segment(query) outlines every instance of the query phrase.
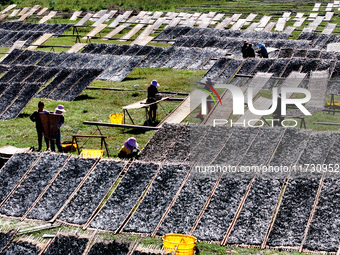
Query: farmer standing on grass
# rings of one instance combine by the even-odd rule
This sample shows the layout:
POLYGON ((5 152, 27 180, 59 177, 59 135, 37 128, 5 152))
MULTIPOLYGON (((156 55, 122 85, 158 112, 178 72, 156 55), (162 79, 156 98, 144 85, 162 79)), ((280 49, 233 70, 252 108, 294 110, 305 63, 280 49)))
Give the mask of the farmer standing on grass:
MULTIPOLYGON (((38 104, 38 110, 37 110, 31 114, 30 119, 32 121, 36 123, 36 129, 38 137, 38 150, 36 151, 41 151, 42 147, 43 128, 42 121, 41 123, 40 113, 48 113, 48 111, 44 110, 44 102, 42 101, 41 100, 38 104)), ((47 151, 49 148, 49 141, 45 136, 45 142, 47 147, 47 151)))
MULTIPOLYGON (((157 87, 159 87, 159 85, 157 81, 155 80, 154 79, 148 87, 147 92, 147 103, 151 103, 155 102, 160 99, 159 98, 158 91, 157 87)), ((150 104, 149 119, 151 122, 155 122, 156 118, 157 110, 157 104, 155 103, 151 105, 150 104)))
MULTIPOLYGON (((56 109, 55 107, 55 114, 61 115, 60 118, 59 127, 57 132, 56 145, 57 143, 58 152, 63 152, 63 149, 61 143, 61 139, 60 128, 64 122, 64 118, 63 113, 66 112, 63 105, 58 105, 56 109)), ((55 141, 53 140, 51 140, 51 150, 54 151, 55 151, 55 141)))

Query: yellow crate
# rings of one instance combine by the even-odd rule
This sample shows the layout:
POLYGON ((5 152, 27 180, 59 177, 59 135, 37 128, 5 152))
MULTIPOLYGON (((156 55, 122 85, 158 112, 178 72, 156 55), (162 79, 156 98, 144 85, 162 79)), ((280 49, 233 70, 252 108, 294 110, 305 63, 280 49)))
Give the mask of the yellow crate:
POLYGON ((178 247, 176 253, 176 255, 193 255, 195 250, 195 247, 197 240, 194 236, 179 234, 167 234, 162 237, 164 251, 168 251, 170 252, 175 250, 178 245, 178 247))
POLYGON ((123 124, 124 114, 119 113, 115 113, 110 115, 110 119, 111 123, 118 124, 123 124))
POLYGON ((101 158, 103 156, 104 150, 97 150, 87 149, 83 149, 81 155, 81 157, 86 158, 101 158))

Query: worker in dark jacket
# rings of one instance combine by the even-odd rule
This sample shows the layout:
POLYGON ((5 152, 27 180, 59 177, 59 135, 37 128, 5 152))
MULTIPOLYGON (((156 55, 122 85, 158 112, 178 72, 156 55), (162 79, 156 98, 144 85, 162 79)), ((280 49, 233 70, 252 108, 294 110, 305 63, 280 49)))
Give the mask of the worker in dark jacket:
POLYGON ((252 45, 253 44, 249 43, 246 49, 245 49, 247 57, 251 58, 255 58, 255 52, 253 48, 252 49, 252 45))
POLYGON ((247 51, 246 50, 248 46, 248 42, 245 40, 243 43, 242 48, 241 49, 243 58, 247 58, 247 51))
POLYGON ((259 49, 258 52, 262 58, 268 58, 268 53, 266 48, 265 45, 264 45, 260 43, 259 45, 259 49))
MULTIPOLYGON (((32 121, 36 123, 36 129, 38 137, 38 150, 36 151, 41 151, 42 147, 43 128, 42 121, 41 123, 40 113, 48 113, 48 111, 44 110, 44 102, 42 101, 41 100, 38 104, 38 110, 37 110, 31 114, 30 119, 32 121)), ((47 151, 49 148, 49 141, 45 136, 45 142, 47 147, 47 151)))
MULTIPOLYGON (((147 92, 147 103, 151 103, 155 102, 160 99, 160 96, 158 95, 158 91, 157 87, 159 86, 158 82, 155 80, 154 79, 148 87, 147 92)), ((151 105, 150 104, 149 119, 151 122, 155 122, 157 113, 157 105, 156 103, 151 105)))

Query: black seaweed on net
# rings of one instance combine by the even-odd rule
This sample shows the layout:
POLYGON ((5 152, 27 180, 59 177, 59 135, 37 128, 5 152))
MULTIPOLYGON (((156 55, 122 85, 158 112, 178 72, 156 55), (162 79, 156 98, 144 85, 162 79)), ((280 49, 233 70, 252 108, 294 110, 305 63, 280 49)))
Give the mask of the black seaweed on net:
POLYGON ((24 52, 11 63, 11 65, 15 65, 22 64, 34 54, 34 51, 25 50, 24 52))
POLYGON ((279 52, 278 58, 291 58, 293 54, 293 50, 292 48, 286 49, 281 48, 279 52))
POLYGON ((204 47, 215 47, 215 45, 217 45, 220 41, 221 40, 217 37, 213 36, 214 37, 210 37, 205 44, 204 47))
POLYGON ((320 54, 320 58, 321 60, 328 59, 333 59, 335 58, 335 54, 333 52, 329 52, 325 50, 321 50, 320 54))
POLYGON ((85 224, 95 210, 99 204, 102 198, 106 195, 121 171, 124 166, 124 162, 109 161, 105 161, 101 160, 97 165, 86 181, 70 202, 61 213, 58 218, 62 220, 70 223, 81 224, 85 224))
POLYGON ((206 46, 205 46, 208 41, 211 38, 208 36, 204 35, 200 37, 199 37, 191 47, 208 47, 206 46))
POLYGON ((24 153, 20 154, 14 154, 9 160, 2 168, 0 171, 0 183, 1 181, 0 190, 0 200, 3 201, 4 199, 17 184, 21 178, 25 173, 31 166, 38 157, 40 155, 33 153, 24 153))
POLYGON ((50 52, 44 56, 40 61, 36 63, 36 65, 41 66, 47 66, 51 61, 57 57, 58 57, 59 53, 54 53, 50 52))
POLYGON ((147 46, 143 46, 140 51, 137 52, 138 57, 139 56, 142 55, 140 56, 148 55, 154 48, 155 47, 151 46, 145 45, 147 46))
POLYGON ((1 95, 7 88, 8 87, 11 85, 6 82, 0 82, 0 97, 1 95))
POLYGON ((67 61, 66 59, 68 58, 70 54, 65 52, 61 52, 61 54, 60 52, 56 58, 55 58, 45 66, 52 67, 58 67, 63 61, 67 61))
POLYGON ((8 47, 6 44, 7 41, 11 38, 17 34, 17 32, 11 32, 13 31, 6 33, 6 35, 1 38, 0 41, 0 45, 3 47, 8 47))
POLYGON ((118 82, 124 80, 141 62, 143 58, 144 57, 138 56, 134 56, 136 57, 132 57, 132 59, 121 69, 114 74, 115 75, 110 78, 110 81, 114 81, 118 82))
MULTIPOLYGON (((224 138, 224 143, 220 144, 215 150, 215 153, 210 155, 212 159, 216 154, 214 161, 211 163, 216 164, 229 165, 233 166, 237 166, 245 155, 249 146, 251 141, 255 138, 258 132, 258 128, 237 128, 230 131, 224 136, 219 135, 219 139, 223 140, 224 138), (232 133, 231 135, 228 140, 228 134, 232 133)), ((208 148, 210 149, 215 145, 211 144, 208 148)), ((209 162, 208 158, 204 163, 208 163, 209 162)))
POLYGON ((33 53, 30 58, 26 59, 23 63, 25 65, 34 65, 41 59, 46 55, 48 54, 48 52, 42 51, 33 51, 33 53))
POLYGON ((339 79, 340 75, 340 61, 337 61, 335 65, 334 69, 331 76, 332 79, 339 79))
POLYGON ((183 127, 182 125, 166 124, 165 124, 155 133, 148 143, 143 149, 140 154, 138 159, 140 160, 151 161, 159 161, 167 152, 171 144, 176 140, 180 133, 183 127))
POLYGON ((193 28, 186 33, 185 36, 190 36, 194 35, 198 33, 200 33, 200 28, 197 28, 195 27, 193 28))
POLYGON ((310 47, 310 41, 306 40, 301 40, 303 41, 296 41, 295 48, 298 49, 309 49, 310 47))
POLYGON ((184 28, 182 27, 175 27, 172 31, 162 38, 162 40, 169 40, 173 39, 179 35, 184 28))
POLYGON ((311 45, 314 45, 317 40, 318 40, 321 35, 321 33, 311 33, 310 37, 307 39, 311 41, 311 45))
POLYGON ((239 164, 241 166, 253 166, 266 165, 275 149, 284 130, 283 129, 261 128, 259 132, 239 164))
POLYGON ((55 174, 63 165, 68 157, 66 154, 44 153, 30 172, 20 185, 15 191, 9 199, 1 208, 1 213, 10 216, 22 217, 41 193, 55 174))
POLYGON ((25 82, 32 83, 41 78, 41 76, 42 76, 47 72, 48 68, 40 67, 36 67, 34 71, 25 81, 25 82))
POLYGON ((9 65, 16 59, 24 52, 24 51, 25 50, 15 49, 10 53, 9 53, 5 59, 0 63, 3 65, 9 65))
MULTIPOLYGON (((127 64, 131 57, 127 56, 116 56, 117 60, 112 64, 98 77, 98 79, 105 80, 109 80, 116 72, 122 68, 127 64)), ((101 63, 98 67, 105 69, 104 68, 101 63)))
POLYGON ((237 39, 235 40, 230 42, 230 43, 223 49, 228 50, 232 52, 236 50, 240 50, 241 52, 241 47, 242 45, 241 40, 237 39))
POLYGON ((72 65, 72 68, 80 69, 81 68, 86 68, 88 67, 88 63, 94 58, 94 55, 90 54, 82 54, 83 56, 76 62, 72 65))
POLYGON ((163 31, 154 38, 154 40, 158 40, 163 38, 164 37, 174 29, 176 27, 168 27, 164 29, 163 30, 163 31))
MULTIPOLYGON (((37 81, 36 82, 44 84, 46 83, 54 77, 60 72, 60 69, 56 68, 47 68, 46 70, 45 68, 45 72, 42 76, 38 77, 37 81)), ((67 71, 66 73, 68 73, 67 71)))
POLYGON ((340 184, 339 179, 335 179, 327 178, 324 182, 314 216, 308 232, 306 241, 304 247, 310 250, 324 251, 331 252, 337 252, 339 243, 340 229, 340 220, 339 209, 336 204, 340 197, 340 189, 339 191, 340 184))
POLYGON ((151 233, 154 231, 162 216, 165 212, 176 193, 180 187, 182 183, 190 168, 190 165, 163 165, 163 166, 150 187, 146 195, 136 211, 124 229, 124 231, 130 232, 143 233, 151 233))
POLYGON ((48 247, 44 254, 49 255, 63 254, 82 255, 85 250, 88 240, 87 238, 81 238, 74 236, 57 236, 53 241, 48 247))
POLYGON ((85 74, 77 83, 72 86, 68 92, 61 97, 61 100, 66 101, 71 101, 75 99, 87 86, 91 84, 91 82, 97 78, 102 72, 104 70, 100 69, 89 69, 85 74))
POLYGON ((109 54, 114 54, 116 50, 120 47, 120 45, 112 44, 107 44, 105 48, 104 47, 103 45, 103 50, 99 51, 100 50, 92 52, 91 52, 92 54, 96 53, 97 54, 106 54, 111 55, 109 54))
POLYGON ((264 240, 272 218, 276 205, 278 201, 282 185, 283 185, 283 180, 269 179, 258 177, 252 184, 251 188, 244 205, 231 234, 228 239, 229 244, 261 245, 264 240))
POLYGON ((1 119, 7 120, 9 119, 16 118, 25 107, 30 101, 41 87, 41 84, 40 84, 31 83, 27 84, 23 90, 18 96, 10 107, 1 115, 1 119))
POLYGON ((21 31, 19 32, 14 36, 8 40, 6 41, 5 45, 12 46, 14 42, 15 43, 17 40, 21 40, 21 36, 22 38, 26 33, 26 31, 21 31))
POLYGON ((170 148, 165 157, 166 161, 180 162, 184 161, 189 155, 189 154, 191 147, 190 141, 190 137, 192 126, 187 125, 182 131, 178 137, 174 145, 170 148))
POLYGON ((162 68, 171 68, 176 64, 187 54, 190 49, 183 47, 177 47, 177 49, 175 53, 164 63, 163 62, 162 68))
POLYGON ((223 72, 220 75, 220 77, 224 79, 228 79, 232 77, 235 73, 240 68, 243 63, 243 60, 241 60, 233 59, 223 72))
POLYGON ((101 62, 95 67, 98 68, 103 69, 105 70, 111 66, 113 68, 120 68, 123 67, 118 65, 121 64, 121 61, 124 60, 128 59, 128 57, 122 56, 106 55, 102 62, 101 62), (116 62, 117 60, 117 64, 116 62))
POLYGON ((244 74, 246 75, 252 72, 252 71, 257 65, 260 61, 260 59, 249 58, 245 60, 241 68, 238 72, 237 74, 244 74))
POLYGON ((284 74, 283 72, 282 77, 287 77, 289 76, 291 72, 295 71, 299 71, 300 67, 306 62, 303 59, 299 58, 291 58, 290 62, 288 64, 285 69, 284 74))
POLYGON ((22 70, 10 81, 13 82, 24 82, 24 80, 37 70, 40 67, 34 66, 23 66, 22 70))
POLYGON ((107 55, 101 55, 91 54, 91 56, 93 56, 92 60, 89 61, 85 67, 86 68, 97 68, 97 65, 99 69, 99 64, 104 61, 107 57, 107 55))
POLYGON ((0 29, 3 29, 10 30, 10 26, 11 27, 14 25, 13 22, 5 21, 7 22, 3 22, 0 26, 0 29))
POLYGON ((226 46, 231 42, 231 39, 229 38, 225 38, 220 40, 214 45, 215 48, 219 48, 223 49, 227 47, 226 46))
POLYGON ((300 157, 298 164, 299 165, 305 166, 305 164, 323 164, 334 141, 336 137, 336 134, 332 133, 323 133, 313 132, 308 142, 306 149, 305 149, 300 157))
POLYGON ((146 188, 158 168, 158 164, 148 163, 134 163, 130 166, 128 171, 120 182, 115 191, 105 204, 102 209, 96 217, 91 223, 91 227, 114 231, 122 224, 124 219, 128 216, 130 212, 137 203, 138 199, 146 188))
POLYGON ((268 71, 269 73, 273 73, 273 77, 280 77, 283 72, 283 71, 290 60, 291 59, 276 59, 274 63, 273 63, 268 71))
POLYGON ((321 34, 320 34, 319 38, 316 40, 312 46, 313 47, 316 49, 322 49, 325 44, 328 40, 330 36, 331 35, 321 34))
POLYGON ((201 54, 193 61, 192 62, 188 67, 187 65, 187 69, 198 69, 208 61, 214 53, 214 51, 210 48, 204 48, 201 54))
POLYGON ((154 60, 155 59, 161 54, 165 51, 165 48, 157 47, 155 47, 148 55, 147 57, 143 59, 142 64, 141 62, 140 67, 149 67, 149 66, 154 60))
POLYGON ((0 113, 1 113, 6 110, 7 107, 9 106, 19 93, 22 88, 25 84, 23 83, 11 83, 11 85, 7 87, 7 90, 1 95, 0 100, 0 113))
POLYGON ((205 64, 200 67, 200 70, 208 70, 215 64, 216 60, 217 59, 210 58, 205 64))
POLYGON ((193 163, 209 164, 213 161, 227 140, 232 131, 232 129, 228 127, 217 126, 215 127, 211 127, 209 130, 201 140, 199 144, 195 148, 195 149, 191 151, 190 158, 190 162, 193 163))
POLYGON ((59 68, 71 68, 73 65, 75 63, 80 59, 82 58, 83 54, 79 53, 71 53, 59 66, 59 68))
POLYGON ((53 217, 64 204, 68 198, 83 179, 87 173, 92 167, 96 160, 94 159, 70 158, 57 177, 35 206, 26 217, 33 219, 48 220, 53 219, 53 217))
POLYGON ((222 71, 226 68, 228 68, 228 66, 232 60, 227 58, 219 58, 215 63, 210 69, 203 77, 208 77, 212 79, 213 79, 217 78, 222 71))
POLYGON ((9 245, 1 254, 4 255, 23 254, 28 255, 38 255, 40 251, 40 249, 36 246, 28 242, 18 241, 14 241, 16 242, 11 242, 9 245))
POLYGON ((132 45, 125 53, 125 55, 129 56, 133 56, 139 52, 143 46, 139 45, 132 45))
POLYGON ((295 49, 293 53, 293 57, 304 57, 302 58, 306 57, 307 51, 306 49, 295 49))
POLYGON ((53 34, 54 33, 58 35, 60 35, 67 31, 67 30, 73 26, 73 24, 60 24, 59 28, 57 30, 53 30, 53 34))
POLYGON ((203 50, 200 48, 189 48, 189 50, 187 54, 177 63, 176 64, 173 68, 174 69, 184 69, 192 62, 197 58, 199 57, 203 50))
POLYGON ((23 68, 22 66, 13 66, 0 78, 0 82, 8 82, 16 76, 23 68))
POLYGON ((306 55, 307 58, 319 58, 320 52, 320 50, 309 50, 306 55))
POLYGON ((41 31, 45 33, 53 33, 54 30, 58 29, 59 25, 60 24, 43 24, 43 25, 39 31, 41 31))
POLYGON ((36 40, 43 35, 43 32, 34 32, 27 40, 25 44, 27 46, 34 42, 36 40))
MULTIPOLYGON (((9 67, 4 65, 1 65, 0 63, 0 74, 2 74, 8 71, 9 69, 9 67)), ((0 93, 1 95, 1 90, 0 93)))
POLYGON ((185 47, 192 47, 198 38, 197 36, 190 36, 186 37, 188 36, 185 37, 186 41, 180 46, 185 47))
POLYGON ((330 36, 326 42, 323 46, 323 49, 327 49, 327 45, 331 43, 335 43, 339 41, 339 37, 333 34, 331 35, 330 36))
POLYGON ((307 73, 308 75, 311 71, 315 71, 318 66, 320 62, 320 60, 318 59, 305 59, 307 60, 303 62, 303 67, 301 71, 303 73, 307 73))
POLYGON ((190 148, 189 152, 190 154, 193 150, 204 136, 206 132, 210 129, 210 126, 198 126, 195 124, 188 124, 192 127, 190 127, 190 132, 189 136, 190 140, 189 139, 190 148))
POLYGON ((329 69, 329 74, 331 74, 332 73, 335 66, 336 62, 335 60, 325 59, 320 59, 319 63, 316 70, 319 71, 321 71, 329 69))
POLYGON ((68 76, 72 73, 72 70, 66 69, 64 69, 60 71, 51 83, 50 83, 43 89, 38 93, 36 97, 41 98, 47 97, 51 92, 65 80, 66 80, 68 76))
POLYGON ((286 130, 274 155, 270 162, 270 165, 281 166, 289 166, 296 163, 299 157, 300 153, 306 145, 308 141, 310 135, 310 131, 290 129, 286 129, 286 130))
POLYGON ((89 53, 94 54, 104 54, 105 50, 106 52, 107 47, 113 47, 107 44, 94 44, 94 49, 89 53))
POLYGON ((194 224, 210 194, 214 185, 216 182, 216 177, 209 175, 199 175, 199 173, 195 173, 191 172, 190 176, 180 193, 174 204, 171 208, 168 214, 165 218, 160 227, 157 233, 159 235, 163 235, 169 233, 173 233, 188 234, 194 224))
POLYGON ((123 255, 128 254, 129 250, 129 243, 123 243, 114 241, 112 242, 98 243, 98 242, 93 245, 90 250, 88 254, 91 255, 109 255, 113 254, 118 255, 123 255))
POLYGON ((117 56, 122 55, 124 55, 126 51, 127 52, 130 48, 132 46, 128 45, 120 45, 114 53, 114 55, 119 55, 117 56))
POLYGON ((241 200, 245 193, 250 180, 249 178, 228 178, 228 176, 224 176, 221 180, 215 192, 198 225, 193 234, 195 236, 201 240, 212 240, 219 241, 223 240, 229 226, 233 219, 241 200))
POLYGON ((183 46, 183 44, 187 41, 189 37, 185 36, 181 36, 176 38, 174 43, 173 46, 175 47, 179 47, 183 46))
POLYGON ((14 237, 15 233, 14 231, 9 231, 11 232, 0 232, 0 250, 1 250, 10 242, 13 237, 14 237))
POLYGON ((301 245, 306 227, 314 202, 316 193, 319 186, 319 178, 297 178, 289 180, 289 181, 282 199, 282 202, 280 207, 272 230, 270 233, 267 244, 270 246, 297 246, 301 245))
POLYGON ((84 70, 80 69, 76 69, 60 84, 46 97, 53 100, 60 100, 63 95, 83 77, 85 73, 84 70))
POLYGON ((90 53, 96 48, 97 44, 91 43, 89 44, 83 49, 81 53, 90 53))

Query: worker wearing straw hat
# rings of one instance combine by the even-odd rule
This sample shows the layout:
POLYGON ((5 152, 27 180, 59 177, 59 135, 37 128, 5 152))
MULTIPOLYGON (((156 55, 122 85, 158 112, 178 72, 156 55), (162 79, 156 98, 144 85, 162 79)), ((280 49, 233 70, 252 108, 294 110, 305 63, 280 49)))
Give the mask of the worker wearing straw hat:
POLYGON ((124 143, 124 144, 119 151, 118 156, 120 158, 132 158, 137 156, 138 152, 139 152, 138 147, 139 146, 136 140, 137 139, 133 137, 129 137, 124 143))
MULTIPOLYGON (((56 144, 58 149, 58 152, 63 152, 63 149, 61 143, 61 139, 60 128, 64 122, 64 118, 63 113, 66 112, 63 105, 58 105, 55 109, 55 114, 61 115, 60 118, 59 126, 56 140, 56 144)), ((54 151, 55 151, 55 144, 54 140, 51 140, 51 150, 54 151)))

